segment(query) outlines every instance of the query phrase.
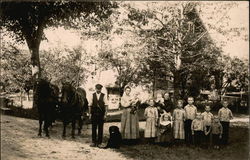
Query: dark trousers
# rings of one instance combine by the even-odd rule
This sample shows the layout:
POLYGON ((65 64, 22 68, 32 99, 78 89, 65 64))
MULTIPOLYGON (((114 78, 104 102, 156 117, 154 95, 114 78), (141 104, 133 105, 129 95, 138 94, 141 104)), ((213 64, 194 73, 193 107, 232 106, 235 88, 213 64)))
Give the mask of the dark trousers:
MULTIPOLYGON (((208 135, 205 135, 204 133, 204 142, 208 145, 210 145, 210 134, 211 136, 210 131, 208 135)), ((206 126, 205 128, 206 132, 209 131, 210 126, 206 126)))
POLYGON ((201 145, 202 141, 203 141, 204 133, 203 131, 194 131, 194 144, 197 145, 201 145))
POLYGON ((92 143, 99 144, 103 143, 102 142, 103 134, 103 129, 104 121, 103 117, 94 117, 96 116, 92 117, 92 143), (97 135, 97 130, 98 132, 98 138, 97 135))
POLYGON ((229 122, 221 121, 221 124, 223 128, 223 130, 221 142, 223 144, 228 144, 229 132, 229 122))
POLYGON ((192 120, 188 119, 189 120, 186 120, 184 124, 185 134, 185 142, 188 144, 192 144, 192 133, 191 128, 192 120))
POLYGON ((213 145, 218 146, 220 145, 220 140, 219 136, 221 135, 218 134, 212 134, 212 141, 213 145))

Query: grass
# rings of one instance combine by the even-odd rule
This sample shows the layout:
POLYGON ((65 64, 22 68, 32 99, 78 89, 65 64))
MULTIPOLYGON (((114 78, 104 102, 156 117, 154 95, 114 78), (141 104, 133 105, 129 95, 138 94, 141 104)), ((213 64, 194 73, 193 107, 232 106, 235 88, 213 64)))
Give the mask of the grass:
POLYGON ((184 145, 174 145, 166 147, 156 145, 141 143, 137 145, 129 146, 124 146, 119 150, 116 151, 124 154, 127 158, 131 158, 141 160, 150 160, 154 159, 155 160, 159 159, 170 160, 185 160, 189 159, 196 160, 206 160, 210 159, 217 160, 245 160, 249 159, 249 132, 248 128, 236 127, 232 127, 230 130, 230 143, 226 146, 222 146, 220 150, 216 150, 211 147, 210 149, 199 148, 192 146, 188 147, 184 145))

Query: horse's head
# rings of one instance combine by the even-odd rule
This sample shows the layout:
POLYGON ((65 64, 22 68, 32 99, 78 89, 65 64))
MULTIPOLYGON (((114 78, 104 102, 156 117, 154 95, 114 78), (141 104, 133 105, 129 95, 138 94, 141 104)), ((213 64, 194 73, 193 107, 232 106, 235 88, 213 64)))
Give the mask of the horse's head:
POLYGON ((50 83, 44 79, 38 79, 36 82, 36 86, 38 94, 43 97, 49 95, 49 93, 48 93, 50 90, 50 83))
POLYGON ((71 84, 67 83, 66 83, 64 84, 63 84, 61 92, 62 94, 61 101, 63 104, 67 104, 70 103, 70 99, 72 98, 74 92, 73 91, 73 86, 71 84))

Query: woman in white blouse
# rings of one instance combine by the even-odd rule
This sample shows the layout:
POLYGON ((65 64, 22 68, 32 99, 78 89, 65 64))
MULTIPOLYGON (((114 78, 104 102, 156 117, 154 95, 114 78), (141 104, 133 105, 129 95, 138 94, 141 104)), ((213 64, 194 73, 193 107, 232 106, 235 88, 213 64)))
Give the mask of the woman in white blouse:
POLYGON ((135 140, 139 138, 139 118, 137 112, 133 112, 132 108, 133 108, 136 102, 136 98, 131 95, 131 89, 128 85, 124 90, 125 90, 122 97, 121 98, 121 105, 123 110, 121 118, 121 130, 122 138, 125 140, 135 140), (131 111, 132 109, 132 113, 131 111))

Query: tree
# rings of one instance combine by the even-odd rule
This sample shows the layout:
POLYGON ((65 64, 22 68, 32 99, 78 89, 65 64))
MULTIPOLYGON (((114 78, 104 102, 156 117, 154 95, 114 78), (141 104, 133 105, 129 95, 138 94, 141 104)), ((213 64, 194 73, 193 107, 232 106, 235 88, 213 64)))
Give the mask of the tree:
POLYGON ((6 43, 3 43, 2 45, 1 64, 1 74, 2 72, 1 78, 1 82, 6 85, 6 90, 9 92, 13 92, 25 90, 26 82, 30 81, 31 74, 31 70, 30 66, 31 64, 29 60, 30 56, 26 53, 15 46, 14 45, 10 45, 6 43))
MULTIPOLYGON (((200 3, 190 2, 155 2, 145 4, 145 9, 139 9, 128 4, 126 9, 129 11, 127 23, 134 27, 135 31, 141 36, 144 37, 146 43, 148 44, 145 50, 146 57, 152 59, 156 62, 151 64, 156 65, 158 62, 165 69, 166 73, 170 71, 174 77, 175 98, 189 96, 187 95, 196 96, 199 94, 200 89, 206 88, 206 82, 213 72, 223 70, 218 70, 219 63, 218 59, 221 58, 221 46, 216 46, 210 36, 206 27, 199 16, 200 11, 196 8, 200 3)), ((227 4, 229 5, 224 7, 231 7, 235 4, 227 4)), ((220 20, 228 18, 223 16, 220 20)))
POLYGON ((140 39, 132 30, 128 30, 124 23, 123 22, 124 18, 123 17, 124 14, 120 12, 120 8, 117 8, 110 17, 99 23, 99 25, 88 30, 82 30, 82 39, 94 39, 100 42, 98 48, 97 46, 98 54, 94 58, 94 63, 98 69, 105 70, 109 69, 113 69, 117 74, 117 78, 116 83, 120 88, 120 92, 122 93, 124 87, 130 83, 134 83, 137 84, 141 81, 139 75, 142 66, 141 55, 140 49, 142 46, 140 39))
POLYGON ((227 91, 231 91, 235 92, 240 91, 248 91, 249 79, 249 71, 248 60, 242 60, 236 57, 231 58, 231 57, 225 55, 225 56, 222 57, 221 66, 221 67, 223 70, 222 74, 223 82, 221 83, 222 93, 223 94, 227 91))
POLYGON ((59 85, 63 83, 64 82, 69 82, 73 84, 73 86, 78 87, 84 82, 87 77, 89 73, 90 72, 86 69, 88 64, 87 63, 87 58, 89 58, 86 53, 84 49, 81 47, 74 47, 76 48, 69 49, 55 48, 48 51, 43 51, 41 55, 41 65, 43 69, 42 71, 43 75, 49 79, 52 83, 59 85))
MULTIPOLYGON (((41 71, 39 55, 39 47, 42 39, 45 39, 44 33, 44 29, 53 26, 55 27, 61 25, 68 27, 77 27, 80 21, 86 22, 84 27, 90 27, 91 22, 104 19, 108 17, 112 12, 112 8, 116 7, 116 3, 106 2, 91 2, 61 1, 39 2, 23 2, 5 1, 0 3, 0 12, 1 20, 0 18, 1 29, 13 32, 14 38, 16 38, 17 42, 22 42, 25 40, 27 44, 31 54, 31 62, 33 67, 38 69, 38 73, 37 78, 41 78, 41 71)), ((36 98, 36 91, 34 91, 34 98, 36 98)))

